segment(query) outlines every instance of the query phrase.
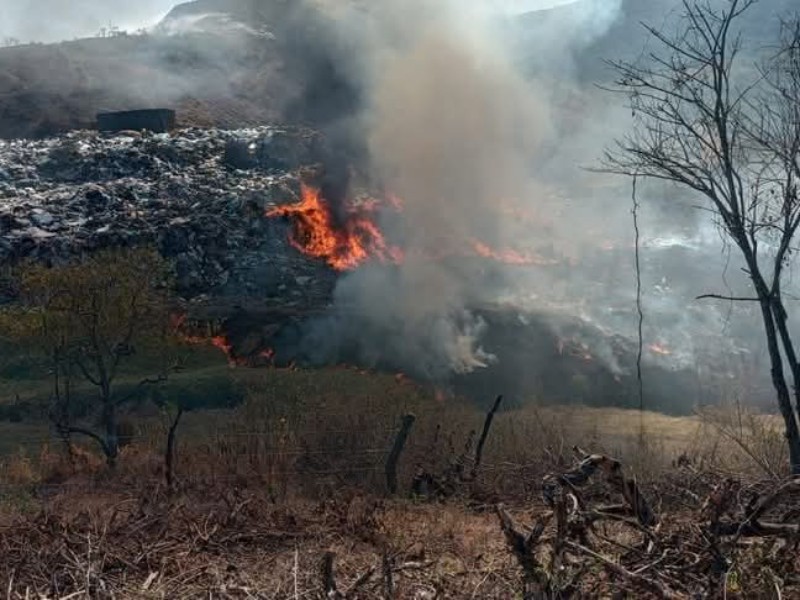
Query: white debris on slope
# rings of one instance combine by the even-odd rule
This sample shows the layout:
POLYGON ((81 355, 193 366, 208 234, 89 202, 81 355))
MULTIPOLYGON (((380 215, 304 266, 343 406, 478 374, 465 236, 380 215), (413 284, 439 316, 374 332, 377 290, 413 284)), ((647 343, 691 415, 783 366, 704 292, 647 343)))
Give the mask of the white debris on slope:
POLYGON ((290 197, 297 182, 296 168, 315 161, 319 136, 306 130, 263 127, 243 130, 187 129, 170 135, 130 132, 112 136, 83 131, 43 140, 0 141, 0 264, 31 258, 51 263, 65 261, 84 252, 143 243, 155 244, 163 254, 175 261, 180 292, 188 296, 213 290, 262 285, 261 293, 285 288, 317 266, 286 250, 285 235, 274 228, 282 225, 264 219, 265 209, 290 197), (280 266, 292 262, 282 273, 280 266), (253 270, 265 271, 254 277, 253 270))

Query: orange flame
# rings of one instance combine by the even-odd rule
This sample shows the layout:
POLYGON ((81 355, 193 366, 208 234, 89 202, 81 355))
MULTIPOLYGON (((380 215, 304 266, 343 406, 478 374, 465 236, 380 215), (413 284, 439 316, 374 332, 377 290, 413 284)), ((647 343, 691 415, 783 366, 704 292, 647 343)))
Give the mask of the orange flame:
MULTIPOLYGON (((172 333, 179 342, 191 345, 210 345, 222 351, 231 367, 242 366, 253 366, 253 357, 235 356, 232 342, 224 335, 218 334, 214 335, 211 331, 206 331, 205 335, 197 335, 197 331, 191 332, 187 325, 187 315, 183 313, 173 313, 170 317, 170 324, 172 333)), ((272 363, 275 358, 275 351, 271 349, 264 349, 255 357, 272 363)))
POLYGON ((184 336, 184 341, 195 344, 211 343, 211 345, 221 350, 225 355, 230 367, 250 367, 260 365, 264 366, 264 362, 273 365, 276 357, 276 353, 273 348, 268 348, 261 351, 256 355, 250 356, 236 356, 233 351, 233 345, 228 338, 223 335, 220 335, 205 339, 198 337, 188 336, 184 336))
MULTIPOLYGON (((382 208, 387 207, 399 212, 404 209, 404 200, 390 192, 384 193, 384 199, 367 198, 346 207, 342 218, 337 220, 329 203, 322 197, 319 189, 306 184, 301 184, 301 197, 298 203, 271 208, 266 213, 267 218, 286 217, 291 219, 293 225, 288 239, 292 246, 308 256, 323 259, 336 271, 352 270, 371 259, 398 264, 405 260, 405 253, 398 247, 388 244, 374 219, 375 214, 382 208)), ((548 259, 536 254, 509 249, 496 249, 477 239, 468 240, 466 254, 474 255, 511 265, 526 266, 544 266, 557 264, 558 260, 548 259)), ((439 258, 449 255, 444 251, 439 258)), ((436 261, 436 255, 427 257, 436 261)))
POLYGON ((496 250, 484 243, 478 240, 472 240, 471 245, 475 253, 479 256, 512 265, 525 266, 531 265, 544 266, 557 264, 557 261, 551 260, 534 254, 524 253, 509 249, 503 250, 496 250))
POLYGON ((653 343, 648 346, 648 349, 655 354, 664 356, 668 356, 672 354, 671 350, 664 345, 657 343, 653 343))
POLYGON ((380 230, 372 218, 378 207, 377 201, 367 202, 360 206, 349 206, 341 223, 338 223, 327 201, 322 197, 319 189, 306 185, 301 185, 301 201, 295 204, 276 207, 267 211, 266 217, 288 217, 292 219, 293 228, 289 238, 290 244, 301 252, 310 256, 323 259, 334 269, 339 271, 352 270, 371 258, 387 262, 397 262, 402 260, 402 251, 387 244, 380 230))

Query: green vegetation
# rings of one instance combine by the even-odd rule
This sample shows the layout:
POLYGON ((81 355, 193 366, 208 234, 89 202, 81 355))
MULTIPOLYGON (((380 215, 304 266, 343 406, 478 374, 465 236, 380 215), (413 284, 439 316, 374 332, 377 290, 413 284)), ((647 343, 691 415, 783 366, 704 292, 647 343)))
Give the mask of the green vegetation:
POLYGON ((171 279, 168 265, 154 249, 103 251, 72 264, 50 267, 33 263, 23 265, 13 277, 18 290, 18 302, 0 312, 0 334, 40 360, 39 368, 45 368, 52 387, 46 411, 59 434, 67 440, 73 433, 90 437, 100 446, 109 465, 114 466, 119 451, 118 412, 123 405, 136 399, 147 386, 163 383, 178 363, 169 340, 169 318, 171 279), (119 385, 132 358, 140 353, 159 359, 150 374, 133 385, 119 385), (96 411, 100 427, 76 422, 96 411), (87 405, 87 388, 94 390, 94 403, 87 405))

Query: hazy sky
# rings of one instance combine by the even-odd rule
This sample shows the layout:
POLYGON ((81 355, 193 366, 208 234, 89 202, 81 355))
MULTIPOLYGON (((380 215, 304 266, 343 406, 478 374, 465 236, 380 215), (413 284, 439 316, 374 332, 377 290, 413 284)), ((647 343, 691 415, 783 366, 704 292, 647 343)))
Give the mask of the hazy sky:
POLYGON ((487 0, 493 2, 510 12, 526 12, 532 10, 547 8, 560 5, 569 4, 578 0, 487 0))
MULTIPOLYGON (((156 24, 171 8, 183 0, 0 0, 0 43, 7 38, 15 38, 23 42, 37 41, 50 42, 96 35, 101 27, 115 26, 131 31, 156 24)), ((521 12, 568 3, 574 0, 480 0, 510 12, 521 12)))
POLYGON ((12 37, 25 42, 34 41, 49 42, 95 35, 101 27, 116 26, 121 29, 134 30, 156 24, 180 0, 0 0, 0 41, 12 37))

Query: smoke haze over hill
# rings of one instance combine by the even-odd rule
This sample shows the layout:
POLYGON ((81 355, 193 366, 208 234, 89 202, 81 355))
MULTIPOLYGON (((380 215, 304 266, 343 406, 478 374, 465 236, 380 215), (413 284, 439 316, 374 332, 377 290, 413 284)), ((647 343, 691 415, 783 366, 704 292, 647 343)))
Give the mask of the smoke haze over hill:
POLYGON ((21 42, 42 42, 47 43, 93 36, 97 34, 101 28, 112 26, 131 31, 155 25, 176 3, 172 0, 142 0, 135 2, 124 0, 71 0, 67 2, 60 0, 0 0, 0 41, 14 37, 21 42))
MULTIPOLYGON (((615 44, 621 26, 633 27, 638 17, 660 15, 662 22, 676 3, 649 3, 647 7, 620 0, 597 0, 568 5, 521 30, 484 6, 465 9, 463 3, 385 2, 371 6, 370 15, 339 18, 340 34, 359 41, 363 48, 345 76, 362 88, 366 109, 347 121, 368 146, 371 172, 404 201, 405 211, 384 224, 403 239, 408 258, 394 270, 368 267, 344 276, 336 291, 336 304, 343 312, 324 320, 309 340, 322 362, 339 359, 342 347, 366 364, 383 362, 431 377, 483 368, 493 360, 493 349, 481 346, 485 325, 469 306, 495 302, 577 316, 610 333, 635 336, 635 281, 629 181, 585 171, 583 167, 596 166, 605 146, 630 127, 630 113, 618 98, 596 89, 593 84, 609 73, 587 71, 585 65, 601 63, 596 48, 615 44), (455 254, 476 239, 493 247, 552 259, 560 267, 505 265, 475 269, 460 262, 431 262, 427 256, 455 254)), ((713 223, 693 207, 699 200, 679 190, 658 184, 640 184, 646 324, 646 359, 682 368, 698 365, 720 372, 746 355, 761 352, 761 332, 745 307, 698 304, 694 296, 711 290, 745 294, 749 284, 739 272, 736 255, 723 250, 713 223)), ((633 365, 619 365, 611 348, 594 341, 594 352, 613 368, 628 373, 633 365)), ((777 25, 773 6, 765 5, 750 17, 777 25)), ((640 48, 627 48, 627 55, 635 57, 640 48)), ((756 37, 750 50, 764 42, 756 37)))

